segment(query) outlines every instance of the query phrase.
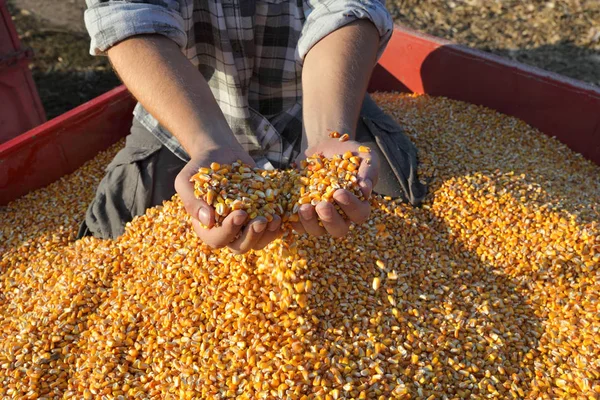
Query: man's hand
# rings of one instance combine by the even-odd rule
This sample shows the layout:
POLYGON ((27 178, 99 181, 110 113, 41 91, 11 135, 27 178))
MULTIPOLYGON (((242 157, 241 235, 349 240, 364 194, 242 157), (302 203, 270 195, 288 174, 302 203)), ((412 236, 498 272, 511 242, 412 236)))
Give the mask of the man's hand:
MULTIPOLYGON (((334 130, 342 133, 348 132, 353 139, 370 75, 375 64, 377 51, 379 44, 379 34, 375 26, 368 20, 357 20, 329 34, 310 49, 304 61, 302 80, 303 84, 303 118, 304 128, 302 144, 306 149, 300 156, 311 156, 317 151, 328 157, 350 150, 358 154, 359 143, 352 141, 343 142, 328 137, 328 133, 334 130)), ((305 231, 313 236, 328 233, 337 238, 347 233, 350 222, 343 220, 331 203, 321 202, 315 207, 307 205, 300 208, 300 223, 293 227, 300 232, 305 231), (320 218, 323 228, 318 224, 320 218)), ((347 191, 339 190, 334 195, 334 199, 352 222, 362 223, 369 217, 370 206, 366 200, 362 202, 347 191)), ((359 155, 366 159, 370 158, 370 165, 364 160, 359 169, 359 183, 366 199, 370 195, 378 177, 379 163, 374 152, 359 155)))
POLYGON ((153 116, 176 137, 192 159, 176 177, 175 187, 192 219, 194 230, 203 241, 213 247, 228 247, 238 254, 263 247, 279 235, 280 217, 267 224, 266 218, 259 217, 247 224, 247 214, 240 210, 229 215, 218 228, 213 227, 215 211, 203 201, 195 198, 193 185, 189 179, 202 167, 208 167, 211 162, 230 163, 240 159, 249 164, 254 162, 236 140, 206 81, 197 69, 183 54, 174 41, 159 35, 133 36, 108 50, 109 58, 126 86, 153 116))
POLYGON ((293 224, 294 229, 301 233, 306 232, 311 235, 318 236, 328 233, 335 237, 342 237, 347 233, 351 222, 359 224, 364 223, 370 215, 370 204, 368 200, 371 194, 372 190, 378 179, 379 163, 375 152, 365 153, 359 153, 360 143, 353 141, 342 142, 334 138, 328 138, 315 145, 306 149, 304 153, 299 156, 298 161, 318 153, 329 157, 349 151, 363 158, 358 171, 358 183, 366 200, 361 201, 353 194, 346 190, 340 189, 334 193, 333 198, 349 219, 345 221, 332 204, 324 200, 315 206, 308 204, 302 205, 299 210, 299 221, 293 224), (324 226, 318 225, 320 220, 324 226))
POLYGON ((175 187, 187 211, 192 218, 192 225, 196 233, 203 242, 215 248, 229 247, 234 253, 244 253, 252 249, 261 249, 274 240, 281 234, 281 218, 277 216, 269 223, 264 217, 257 217, 246 225, 248 218, 247 212, 241 210, 235 211, 227 216, 220 227, 214 227, 215 219, 215 210, 204 201, 195 197, 193 183, 189 181, 193 175, 197 173, 200 167, 208 167, 212 161, 222 164, 231 164, 239 159, 250 165, 254 165, 252 158, 241 149, 232 149, 232 147, 216 147, 196 154, 192 159, 182 170, 176 178, 175 187))

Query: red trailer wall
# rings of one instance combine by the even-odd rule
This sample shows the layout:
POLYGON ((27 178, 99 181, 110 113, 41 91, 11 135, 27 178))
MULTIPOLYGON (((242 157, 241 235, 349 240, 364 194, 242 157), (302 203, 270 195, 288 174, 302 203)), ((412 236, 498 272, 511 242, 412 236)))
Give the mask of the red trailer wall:
POLYGON ((0 144, 7 141, 46 121, 45 113, 28 65, 33 55, 31 49, 21 47, 19 38, 4 0, 0 0, 0 144))
POLYGON ((126 89, 121 86, 87 103, 27 132, 8 142, 0 145, 0 206, 31 191, 45 186, 74 171, 84 163, 128 133, 132 118, 132 112, 135 102, 126 89))

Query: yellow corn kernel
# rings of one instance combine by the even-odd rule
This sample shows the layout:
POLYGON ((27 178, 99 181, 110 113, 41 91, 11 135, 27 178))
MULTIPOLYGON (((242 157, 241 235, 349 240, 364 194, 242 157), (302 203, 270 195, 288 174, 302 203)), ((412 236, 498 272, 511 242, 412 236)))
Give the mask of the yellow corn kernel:
POLYGON ((373 277, 372 286, 373 290, 378 290, 380 288, 381 284, 381 279, 379 277, 375 277, 374 279, 373 277))
POLYGON ((223 216, 226 214, 227 210, 228 207, 223 203, 218 203, 215 207, 215 211, 217 215, 223 216))
POLYGON ((205 200, 208 205, 210 206, 212 205, 214 201, 216 196, 216 192, 214 190, 210 189, 209 189, 206 194, 205 196, 205 200))
POLYGON ((305 196, 300 198, 298 201, 299 205, 300 203, 301 205, 310 203, 311 200, 310 195, 309 196, 305 196))
POLYGON ((361 162, 361 158, 357 156, 353 156, 349 158, 349 161, 356 166, 359 166, 361 162))

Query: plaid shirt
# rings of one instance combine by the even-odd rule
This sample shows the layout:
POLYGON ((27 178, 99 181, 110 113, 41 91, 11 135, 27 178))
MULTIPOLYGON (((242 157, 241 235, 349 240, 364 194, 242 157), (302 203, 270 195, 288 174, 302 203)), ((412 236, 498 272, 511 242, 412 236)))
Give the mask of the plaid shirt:
MULTIPOLYGON (((237 139, 260 167, 285 167, 298 153, 302 129, 302 103, 301 80, 302 61, 311 47, 328 34, 357 19, 367 19, 373 22, 380 34, 380 55, 392 34, 393 25, 391 17, 385 8, 384 0, 298 0, 294 1, 276 0, 210 0, 202 1, 180 0, 86 0, 88 7, 85 13, 85 22, 91 38, 91 54, 102 54, 113 45, 131 36, 142 34, 161 34, 176 42, 190 61, 197 67, 207 81, 217 102, 237 139)), ((139 103, 134 112, 135 117, 181 160, 188 161, 189 156, 175 137, 160 125, 139 103)))

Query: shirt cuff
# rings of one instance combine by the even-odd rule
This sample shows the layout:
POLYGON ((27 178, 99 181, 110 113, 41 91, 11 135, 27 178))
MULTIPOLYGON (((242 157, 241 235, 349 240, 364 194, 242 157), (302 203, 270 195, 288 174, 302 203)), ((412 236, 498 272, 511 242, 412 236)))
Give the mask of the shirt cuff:
POLYGON ((139 3, 141 2, 130 3, 119 1, 100 2, 87 0, 89 7, 84 14, 85 25, 91 38, 90 54, 95 55, 103 54, 112 46, 132 36, 144 34, 160 34, 173 40, 182 48, 186 47, 187 39, 184 29, 184 21, 179 11, 179 1, 171 0, 162 0, 163 5, 139 3))
POLYGON ((377 56, 378 61, 389 41, 393 32, 393 21, 391 16, 385 7, 384 2, 379 0, 346 0, 344 1, 334 0, 320 2, 309 12, 299 40, 296 52, 296 58, 301 64, 309 50, 318 42, 326 36, 338 29, 356 20, 361 19, 369 20, 374 24, 378 31, 380 36, 380 41, 377 56))

